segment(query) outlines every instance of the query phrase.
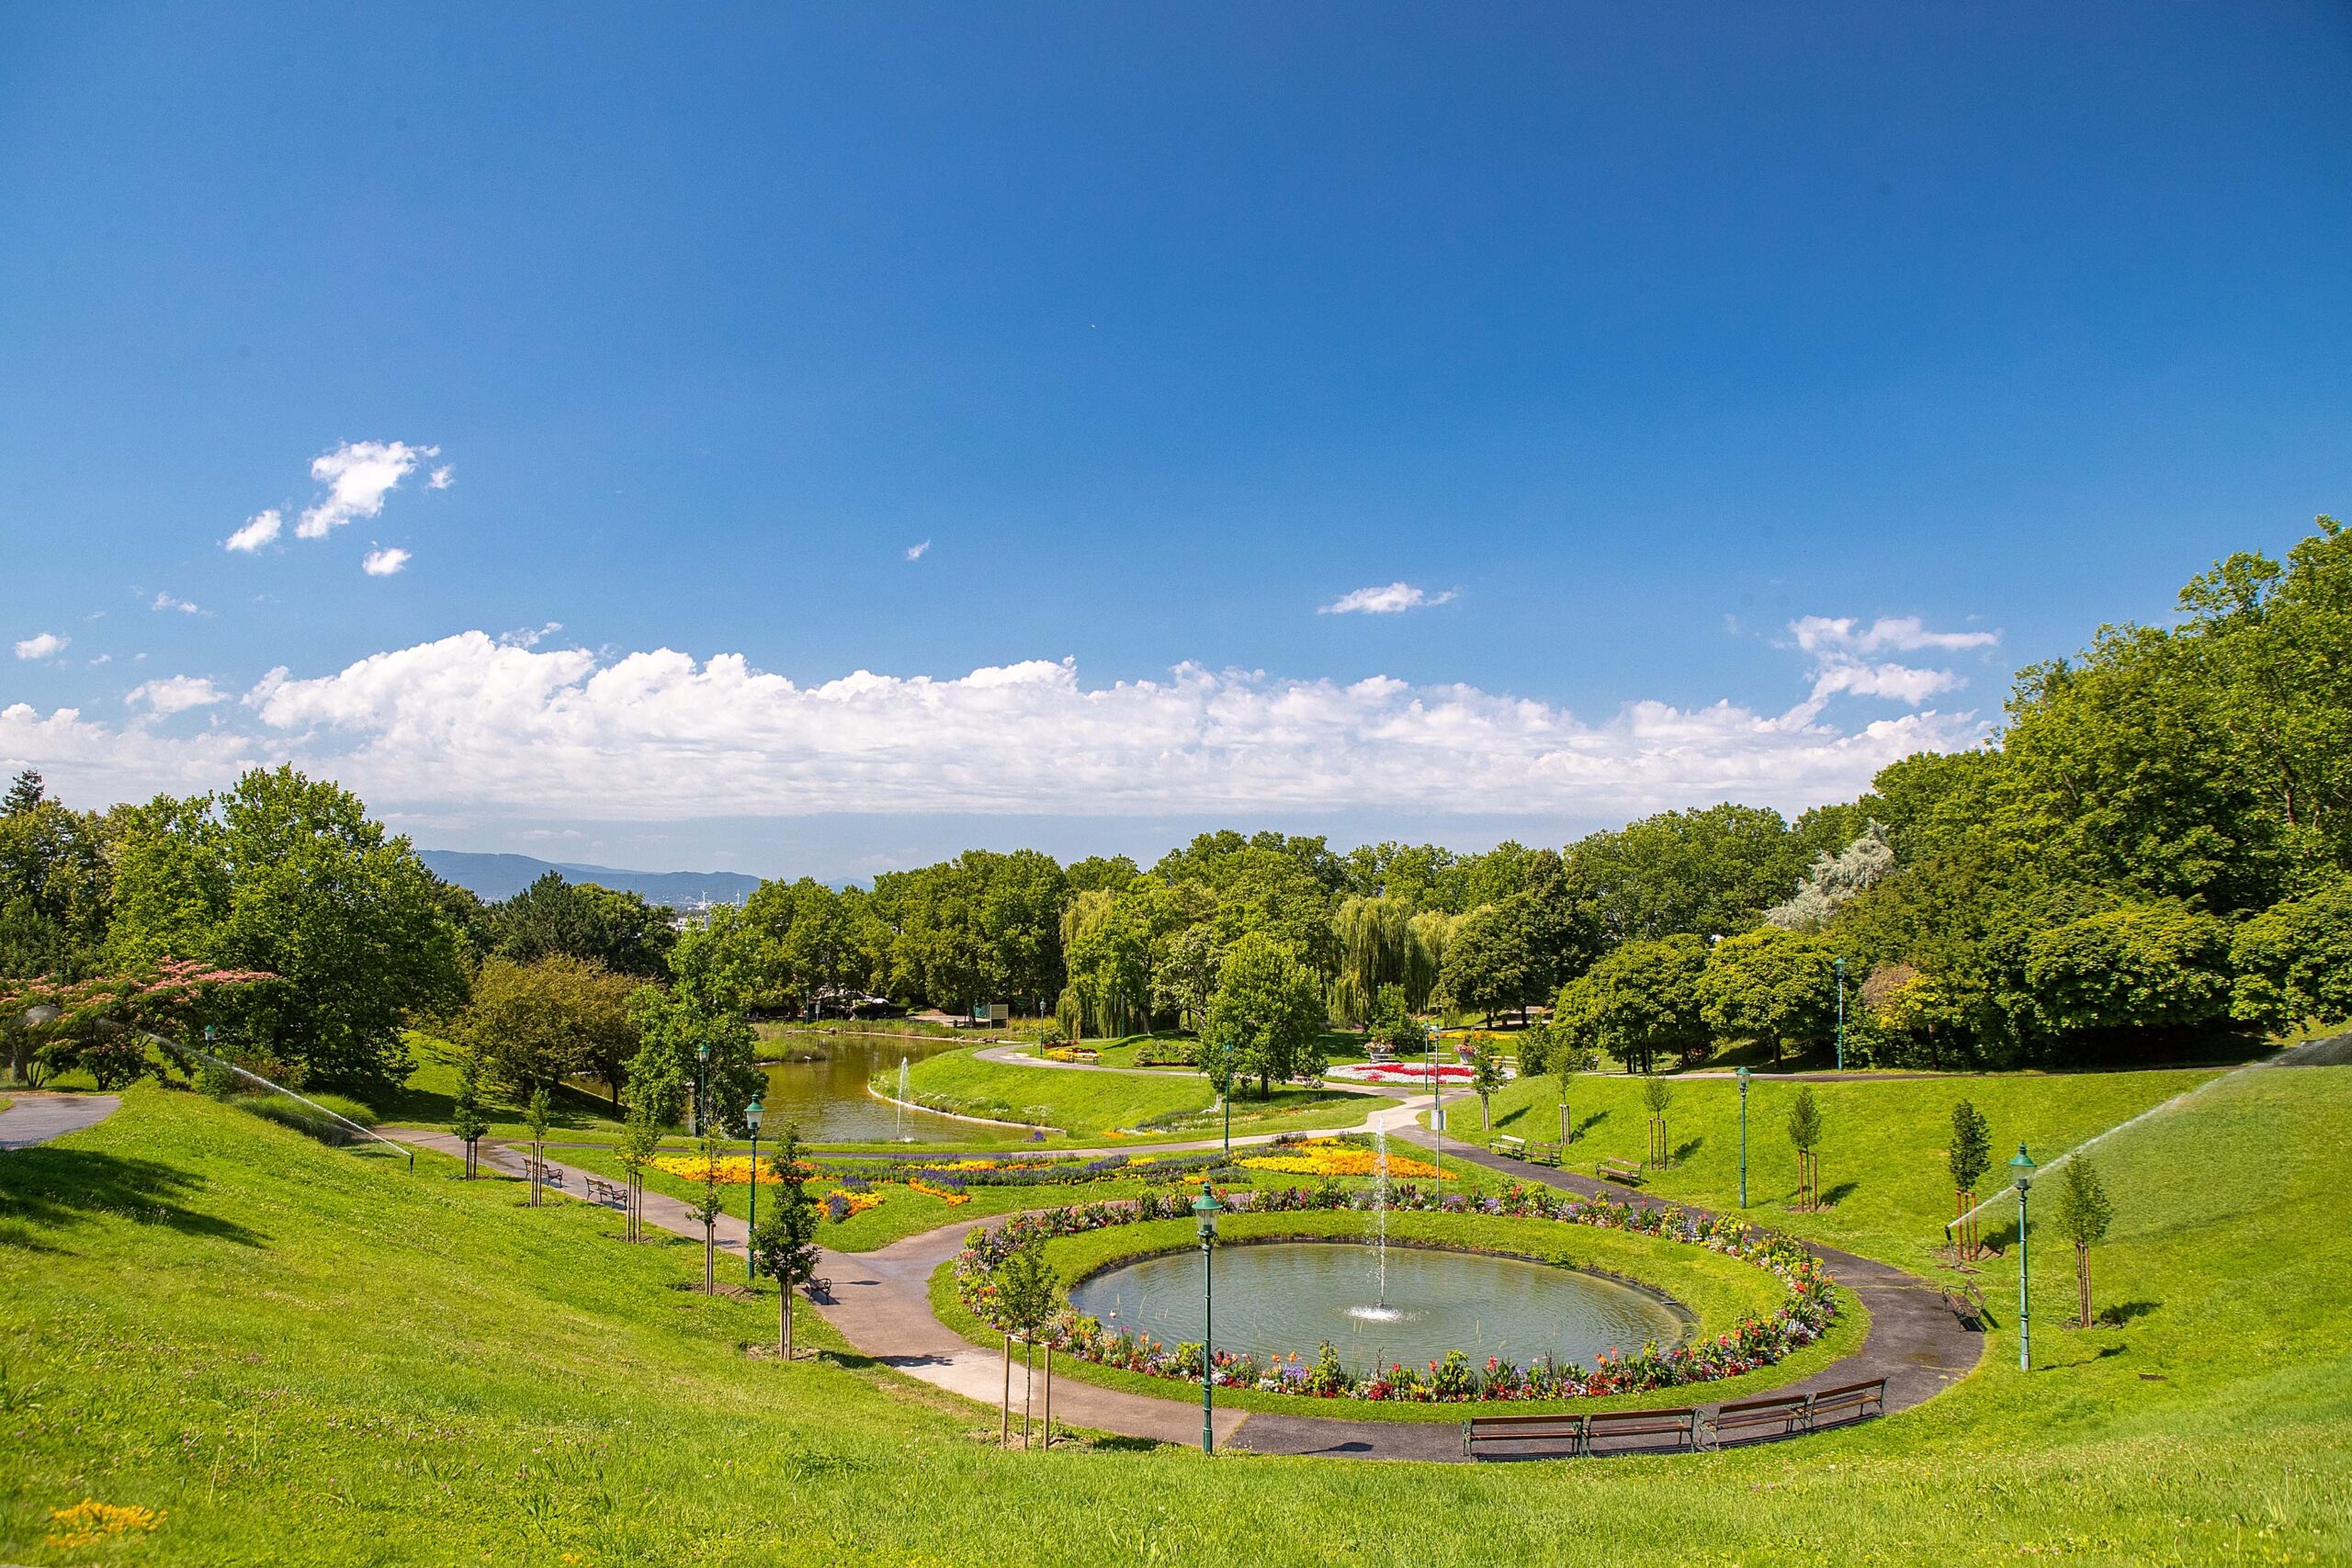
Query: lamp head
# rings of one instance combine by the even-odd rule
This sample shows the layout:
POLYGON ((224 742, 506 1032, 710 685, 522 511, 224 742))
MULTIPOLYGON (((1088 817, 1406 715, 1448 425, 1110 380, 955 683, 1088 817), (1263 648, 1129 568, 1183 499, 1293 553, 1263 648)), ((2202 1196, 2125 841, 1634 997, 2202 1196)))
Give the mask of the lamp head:
POLYGON ((744 1114, 746 1123, 752 1134, 756 1137, 760 1130, 763 1114, 763 1108, 760 1100, 755 1097, 746 1107, 744 1114))
POLYGON ((1208 1179, 1204 1178, 1201 1194, 1191 1205, 1198 1222, 1199 1235, 1204 1241, 1214 1238, 1216 1233, 1216 1216, 1224 1208, 1216 1199, 1208 1179))
POLYGON ((2016 1156, 2007 1165, 2015 1174, 2015 1183, 2021 1191, 2029 1187, 2033 1173, 2038 1168, 2028 1153, 2026 1145, 2020 1142, 2016 1156))

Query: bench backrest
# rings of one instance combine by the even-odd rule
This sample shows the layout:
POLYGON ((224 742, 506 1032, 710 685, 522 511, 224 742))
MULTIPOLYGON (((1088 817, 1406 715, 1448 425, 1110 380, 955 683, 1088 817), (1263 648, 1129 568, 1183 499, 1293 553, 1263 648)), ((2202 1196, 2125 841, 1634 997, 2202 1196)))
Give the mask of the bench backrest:
POLYGON ((1834 1404, 1865 1404, 1874 1400, 1883 1402, 1884 1380, 1881 1379, 1819 1391, 1811 1397, 1814 1406, 1834 1404))
POLYGON ((1464 1424, 1476 1430, 1519 1428, 1552 1425, 1575 1426, 1587 1418, 1583 1416, 1576 1415, 1548 1414, 1539 1415, 1485 1416, 1470 1418, 1464 1424))
POLYGON ((1597 1414, 1588 1418, 1596 1428, 1603 1424, 1617 1425, 1670 1421, 1686 1424, 1694 1418, 1697 1413, 1694 1407, 1672 1409, 1645 1410, 1597 1414))
POLYGON ((1804 1395, 1769 1398, 1724 1404, 1718 1408, 1716 1421, 1745 1416, 1763 1418, 1803 1411, 1810 1402, 1804 1395))

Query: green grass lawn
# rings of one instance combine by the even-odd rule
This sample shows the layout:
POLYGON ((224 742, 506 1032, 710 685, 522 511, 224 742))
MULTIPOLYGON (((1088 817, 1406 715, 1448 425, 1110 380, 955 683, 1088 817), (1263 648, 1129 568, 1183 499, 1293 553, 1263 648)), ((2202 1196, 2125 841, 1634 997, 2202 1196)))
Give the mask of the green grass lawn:
MULTIPOLYGON (((2101 1158, 2118 1222, 2094 1260, 2099 1301, 2127 1308, 2117 1325, 2066 1329, 2072 1260, 2036 1229, 2036 1370, 2019 1373, 2008 1312, 2001 1312, 1981 1371, 1918 1411, 1809 1440, 1719 1455, 1457 1468, 1225 1457, 1108 1444, 1046 1455, 993 1452, 994 1416, 861 1362, 805 1314, 801 1338, 824 1353, 789 1367, 743 1353, 773 1333, 775 1299, 713 1300, 677 1288, 700 1272, 695 1245, 622 1246, 616 1214, 570 1203, 532 1212, 514 1184, 456 1182, 452 1162, 335 1152, 232 1107, 142 1086, 106 1124, 0 1159, 0 1562, 227 1563, 902 1564, 1694 1562, 2334 1562, 2352 1557, 2352 1237, 2340 1201, 2352 1179, 2352 1067, 2246 1073, 2112 1144, 2101 1158), (51 1511, 87 1498, 163 1510, 153 1536, 74 1550, 44 1545, 51 1511)), ((1852 1244, 1917 1258, 1949 1201, 1903 1173, 1917 1154, 1899 1139, 1874 1142, 1833 1105, 1825 1179, 1860 1183, 1821 1224, 1851 1223, 1852 1244)), ((1984 1088, 1996 1133, 2054 1139, 2100 1109, 2090 1090, 2043 1113, 2027 1078, 1984 1088)), ((2014 1292, 2014 1247, 1983 1277, 1996 1306, 2014 1292)), ((1719 1175, 1692 1156, 1693 1195, 1720 1200, 1719 1175)))
MULTIPOLYGON (((1026 1122, 1065 1130, 1065 1143, 1085 1145, 1206 1137, 1218 1134, 1224 1121, 1213 1113, 1215 1095, 1204 1077, 1185 1074, 1143 1076, 983 1061, 971 1052, 954 1052, 919 1061, 910 1068, 910 1090, 919 1104, 954 1113, 1026 1122)), ((1232 1121, 1236 1134, 1344 1127, 1358 1124, 1380 1102, 1343 1092, 1278 1087, 1268 1100, 1237 1094, 1232 1121)))
MULTIPOLYGON (((1655 1286, 1693 1311, 1698 1337, 1726 1333, 1746 1314, 1769 1314, 1786 1298, 1786 1287, 1760 1268, 1703 1249, 1637 1235, 1538 1220, 1401 1213, 1388 1216, 1390 1240, 1493 1251, 1581 1268, 1655 1286)), ((1065 1279, 1073 1280, 1128 1259, 1194 1247, 1193 1221, 1175 1220, 1109 1228, 1051 1240, 1046 1254, 1065 1279)), ((1809 1376, 1859 1346, 1869 1318, 1853 1297, 1840 1292, 1840 1316, 1827 1335, 1772 1368, 1714 1382, 1689 1397, 1737 1399, 1809 1376)), ((1460 1406, 1313 1398, 1249 1390, 1219 1390, 1219 1400, 1240 1408, 1353 1419, 1459 1423, 1460 1406)), ((1373 1221, 1362 1213, 1310 1211, 1227 1216, 1220 1232, 1232 1238, 1370 1237, 1373 1221)), ((1170 1398, 1197 1400, 1197 1385, 1063 1358, 1057 1360, 1057 1374, 1108 1387, 1170 1398)), ((999 1346, 1001 1333, 967 1312, 955 1292, 951 1264, 934 1272, 930 1297, 941 1319, 978 1345, 999 1346)), ((1658 1404, 1662 1394, 1655 1392, 1600 1399, 1513 1402, 1508 1413, 1639 1408, 1658 1404)), ((1311 1359, 1317 1346, 1295 1348, 1311 1359)))

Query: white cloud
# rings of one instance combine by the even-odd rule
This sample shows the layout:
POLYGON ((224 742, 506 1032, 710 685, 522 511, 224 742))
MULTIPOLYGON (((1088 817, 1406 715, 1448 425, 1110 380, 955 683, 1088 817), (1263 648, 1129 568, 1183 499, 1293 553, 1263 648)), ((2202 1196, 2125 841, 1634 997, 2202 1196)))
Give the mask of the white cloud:
POLYGON ((311 478, 330 488, 326 498, 302 513, 295 531, 300 538, 313 539, 325 537, 334 528, 360 517, 373 518, 380 513, 385 498, 425 458, 438 455, 438 446, 411 446, 403 442, 347 442, 312 460, 311 478))
POLYGON ((277 509, 267 509, 256 513, 222 542, 222 547, 232 552, 252 553, 278 537, 283 526, 282 513, 277 509))
POLYGON ((1998 631, 1932 632, 1917 616, 1880 617, 1865 627, 1854 617, 1826 617, 1809 615, 1790 624, 1799 647, 1808 652, 1841 652, 1865 656, 1883 651, 1915 651, 1928 649, 1950 652, 1987 649, 1998 644, 2001 635, 1998 631))
POLYGON ((381 547, 370 551, 363 559, 362 570, 368 575, 375 577, 386 577, 399 573, 412 558, 408 550, 398 547, 381 547))
POLYGON ((159 592, 151 604, 151 609, 159 612, 169 610, 190 615, 201 614, 200 607, 192 603, 179 599, 166 592, 159 592))
POLYGON ((933 541, 927 538, 920 543, 908 547, 905 552, 905 559, 910 562, 919 560, 931 549, 933 541))
POLYGON ((498 639, 501 646, 528 649, 537 646, 540 642, 562 630, 564 624, 550 619, 537 629, 520 629, 504 634, 498 639))
POLYGON ((1835 657, 1823 661, 1816 671, 1813 695, 1816 701, 1839 694, 1893 698, 1916 706, 1931 696, 1963 686, 1966 682, 1952 671, 1918 668, 1892 662, 1873 663, 1835 657))
POLYGON ((26 639, 17 641, 14 645, 15 656, 19 660, 39 660, 51 657, 62 651, 71 643, 69 637, 44 631, 26 639))
POLYGON ((454 465, 445 465, 430 470, 426 488, 435 491, 446 491, 454 485, 454 465))
POLYGON ((1366 587, 1351 592, 1333 603, 1318 609, 1320 614, 1395 614, 1416 608, 1446 604, 1457 596, 1452 589, 1433 595, 1418 587, 1398 581, 1384 586, 1366 587))
POLYGON ((126 705, 145 707, 156 716, 164 716, 221 702, 226 698, 209 680, 202 677, 173 676, 149 681, 133 689, 126 696, 126 705))
POLYGON ((1984 732, 1973 715, 1917 711, 1859 726, 1826 724, 1811 700, 1775 715, 1724 702, 1694 709, 1639 701, 1591 721, 1551 705, 1458 685, 1418 686, 1385 676, 1345 683, 1180 666, 1162 679, 1086 686, 1072 662, 1030 661, 946 679, 854 672, 812 686, 755 670, 739 654, 697 660, 666 649, 606 660, 582 649, 532 649, 471 632, 368 657, 336 672, 301 680, 277 670, 243 695, 242 717, 192 738, 117 733, 65 710, 44 720, 21 705, 0 717, 0 765, 80 768, 85 794, 131 799, 163 777, 224 783, 230 760, 287 761, 352 785, 379 812, 494 813, 572 821, 786 817, 828 812, 1134 815, 1400 808, 1442 814, 1623 817, 1730 798, 1792 809, 1856 794, 1882 765, 1915 751, 1973 745, 1984 732))

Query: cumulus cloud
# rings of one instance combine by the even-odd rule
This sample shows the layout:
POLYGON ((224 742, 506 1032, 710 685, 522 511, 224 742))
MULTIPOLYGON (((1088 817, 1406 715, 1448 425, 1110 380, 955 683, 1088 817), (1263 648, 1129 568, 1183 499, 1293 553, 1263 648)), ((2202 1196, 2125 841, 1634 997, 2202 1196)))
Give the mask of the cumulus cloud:
POLYGON ((1988 649, 1999 643, 1999 631, 1930 632, 1917 616, 1880 617, 1864 627, 1857 618, 1808 615, 1791 623, 1790 629, 1801 649, 1811 653, 1837 652, 1865 656, 1884 651, 1917 651, 1928 649, 1950 652, 1988 649))
POLYGON ((356 518, 372 518, 380 513, 386 497, 425 458, 439 455, 438 446, 413 446, 403 442, 368 441, 344 444, 312 460, 311 478, 329 488, 326 497, 301 513, 296 531, 299 538, 318 539, 356 518))
POLYGON ((427 479, 427 488, 435 491, 446 491, 454 485, 454 465, 445 465, 433 468, 427 479))
POLYGON ((1395 807, 1448 813, 1624 815, 1730 798, 1792 808, 1852 795, 1883 764, 1913 752, 1972 745, 1984 729, 1973 715, 1917 711, 1854 727, 1824 723, 1810 701, 1776 715, 1722 701, 1701 708, 1637 701, 1593 720, 1545 703, 1456 685, 1419 686, 1382 675, 1345 683, 1180 666, 1162 679, 1087 685, 1071 661, 1030 661, 944 678, 856 672, 807 686, 728 654, 701 661, 666 648, 608 660, 585 649, 528 647, 472 632, 368 657, 335 672, 304 678, 275 670, 243 695, 240 718, 183 739, 135 726, 128 736, 63 709, 45 719, 21 705, 0 716, 0 761, 135 780, 96 787, 120 799, 233 757, 289 761, 351 784, 379 811, 499 812, 537 818, 645 821, 842 812, 1125 815, 1395 807))
POLYGON ((176 611, 184 614, 194 615, 200 614, 200 608, 193 603, 177 598, 167 592, 159 592, 150 605, 153 611, 176 611))
POLYGON ((283 525, 282 513, 277 509, 267 509, 256 513, 222 542, 222 547, 232 552, 253 553, 279 536, 283 525))
POLYGON ((920 543, 908 547, 905 552, 905 559, 910 562, 918 560, 923 557, 932 547, 933 540, 927 538, 920 543))
POLYGON ((50 658, 62 651, 70 644, 71 638, 44 631, 31 637, 17 641, 14 645, 15 657, 20 660, 39 660, 50 658))
POLYGON ((1930 697, 1965 685, 1964 680, 1952 671, 1913 667, 1893 662, 1871 663, 1835 657, 1823 662, 1816 671, 1813 694, 1816 701, 1839 694, 1890 698, 1916 705, 1930 697))
POLYGON ((203 677, 173 676, 146 682, 131 690, 126 696, 127 705, 145 708, 154 715, 164 716, 219 703, 226 699, 210 681, 203 677))
POLYGON ((397 547, 381 547, 371 550, 363 559, 362 570, 368 575, 375 577, 386 577, 399 573, 413 557, 407 549, 397 547))
POLYGON ((1416 608, 1446 604, 1456 596, 1452 589, 1433 595, 1416 586, 1398 581, 1387 585, 1360 588, 1318 609, 1320 614, 1395 614, 1416 608))

